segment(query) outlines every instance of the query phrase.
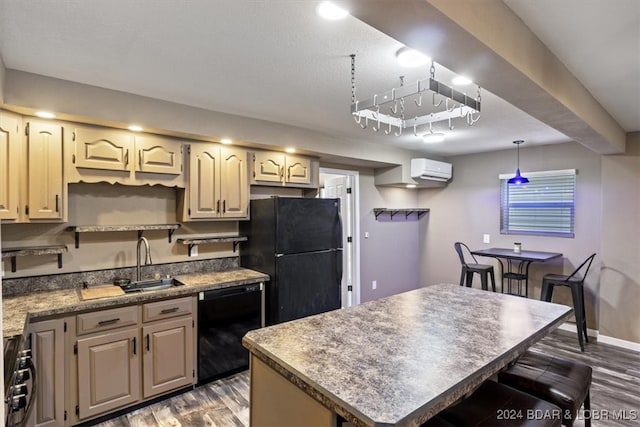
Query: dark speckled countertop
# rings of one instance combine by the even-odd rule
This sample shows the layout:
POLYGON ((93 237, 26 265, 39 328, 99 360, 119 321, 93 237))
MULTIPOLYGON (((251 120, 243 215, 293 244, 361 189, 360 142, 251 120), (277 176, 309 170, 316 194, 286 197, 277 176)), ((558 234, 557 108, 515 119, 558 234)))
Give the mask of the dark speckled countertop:
POLYGON ((345 309, 333 311, 249 332, 242 342, 253 354, 325 406, 358 426, 417 426, 472 390, 562 323, 574 311, 566 306, 447 284, 438 284, 345 309))
POLYGON ((3 336, 7 337, 23 333, 26 322, 58 315, 71 314, 77 312, 106 308, 172 297, 177 297, 185 295, 193 295, 199 292, 214 289, 261 282, 269 279, 268 275, 252 270, 240 268, 230 270, 206 273, 199 273, 180 275, 174 278, 185 285, 159 290, 126 294, 121 296, 87 300, 81 300, 80 289, 62 289, 51 291, 42 291, 3 298, 3 336))

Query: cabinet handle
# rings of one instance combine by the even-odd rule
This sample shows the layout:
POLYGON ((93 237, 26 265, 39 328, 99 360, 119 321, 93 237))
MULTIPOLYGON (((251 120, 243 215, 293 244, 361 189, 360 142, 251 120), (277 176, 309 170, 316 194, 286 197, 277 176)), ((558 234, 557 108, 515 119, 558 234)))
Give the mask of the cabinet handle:
POLYGON ((57 193, 55 196, 55 212, 58 213, 59 211, 59 196, 57 193))
POLYGON ((112 319, 99 321, 98 324, 100 326, 104 326, 116 323, 120 321, 120 318, 114 318, 112 319))
POLYGON ((150 334, 147 334, 146 337, 146 349, 148 353, 150 350, 150 334))
POLYGON ((160 314, 167 314, 175 312, 179 310, 179 307, 171 307, 173 308, 168 308, 161 310, 160 314))
POLYGON ((133 354, 136 355, 137 353, 137 338, 135 337, 133 337, 133 354))
POLYGON ((129 158, 129 150, 127 149, 125 153, 125 157, 124 162, 125 162, 125 166, 128 166, 129 158))
POLYGON ((281 180, 283 179, 284 175, 284 166, 282 166, 279 168, 280 170, 279 172, 281 180))
POLYGON ((223 213, 227 212, 226 211, 226 200, 223 200, 222 214, 223 213))
POLYGON ((142 150, 139 150, 139 170, 142 171, 142 150))
POLYGON ((216 206, 216 210, 218 214, 220 211, 220 200, 217 200, 216 206))

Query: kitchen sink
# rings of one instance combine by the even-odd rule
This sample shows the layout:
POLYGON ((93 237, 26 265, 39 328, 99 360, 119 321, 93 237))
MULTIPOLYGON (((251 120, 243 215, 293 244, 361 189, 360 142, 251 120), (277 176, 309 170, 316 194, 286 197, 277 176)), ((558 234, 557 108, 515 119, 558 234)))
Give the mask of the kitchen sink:
POLYGON ((153 280, 146 280, 134 282, 119 286, 126 292, 124 293, 142 292, 152 291, 170 288, 176 286, 184 285, 173 278, 169 277, 161 279, 153 280))

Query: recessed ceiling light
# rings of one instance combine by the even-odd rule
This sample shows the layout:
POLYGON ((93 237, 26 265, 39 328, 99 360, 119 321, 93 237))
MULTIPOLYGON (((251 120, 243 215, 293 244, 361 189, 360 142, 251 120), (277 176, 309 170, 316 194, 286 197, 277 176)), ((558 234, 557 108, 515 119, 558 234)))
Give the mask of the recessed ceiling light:
POLYGON ((52 119, 56 117, 54 113, 46 111, 38 111, 34 114, 38 117, 48 119, 52 119))
POLYGON ((285 152, 290 153, 295 153, 296 151, 296 149, 292 147, 287 147, 285 150, 285 152))
POLYGON ((134 125, 136 124, 128 126, 128 128, 129 130, 135 132, 139 132, 143 131, 143 127, 139 125, 134 125))
POLYGON ((229 138, 223 138, 219 141, 223 144, 228 145, 232 144, 232 140, 229 138))
POLYGON ((348 11, 337 6, 333 2, 327 1, 323 1, 317 6, 316 11, 320 16, 326 19, 331 20, 339 20, 344 18, 349 15, 348 11))
POLYGON ((409 68, 413 68, 425 65, 431 61, 429 57, 414 49, 411 49, 407 47, 403 47, 397 51, 396 56, 397 61, 400 66, 409 68))
POLYGON ((407 184, 406 187, 407 188, 409 189, 416 188, 416 184, 407 184))
POLYGON ((468 78, 463 76, 456 76, 456 77, 452 79, 452 84, 457 85, 467 85, 473 82, 468 78))
POLYGON ((423 142, 428 143, 436 143, 444 141, 445 137, 445 133, 428 133, 423 136, 423 142))

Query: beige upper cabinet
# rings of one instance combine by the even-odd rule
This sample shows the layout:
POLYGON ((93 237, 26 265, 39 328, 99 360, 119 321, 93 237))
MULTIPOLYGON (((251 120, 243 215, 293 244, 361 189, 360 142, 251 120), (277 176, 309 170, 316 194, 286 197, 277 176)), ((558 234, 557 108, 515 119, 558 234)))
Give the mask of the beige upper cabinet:
POLYGON ((134 171, 139 172, 171 174, 178 175, 182 173, 182 145, 180 142, 166 138, 151 136, 135 135, 135 148, 137 152, 137 160, 134 171))
POLYGON ((162 185, 184 187, 185 179, 182 174, 183 166, 182 141, 171 138, 148 134, 139 134, 119 129, 93 126, 70 126, 71 149, 65 154, 65 159, 72 164, 65 171, 67 182, 71 183, 82 182, 106 182, 127 185, 162 185))
POLYGON ((269 185, 296 186, 307 187, 312 186, 314 182, 313 175, 314 167, 313 160, 309 158, 275 152, 261 151, 257 151, 253 153, 253 177, 252 184, 263 185, 269 185))
POLYGON ((246 218, 248 215, 249 191, 247 159, 248 154, 245 150, 222 147, 220 152, 221 166, 220 193, 222 200, 222 204, 221 215, 226 218, 246 218))
POLYGON ((285 183, 302 184, 311 184, 311 159, 302 157, 287 155, 285 161, 285 183))
POLYGON ((62 126, 53 122, 28 121, 27 128, 28 172, 27 184, 28 192, 27 205, 25 209, 29 219, 52 219, 59 220, 63 218, 63 192, 62 157, 63 150, 62 141, 62 126))
POLYGON ((99 128, 82 128, 78 127, 73 132, 73 139, 75 147, 75 151, 73 161, 78 168, 84 168, 119 171, 128 171, 131 152, 133 149, 133 136, 129 133, 120 130, 99 128))
POLYGON ((22 147, 21 132, 21 116, 0 111, 0 219, 7 220, 18 220, 19 212, 20 172, 20 155, 22 147))
POLYGON ((248 214, 249 186, 248 181, 247 154, 246 150, 227 147, 222 147, 217 144, 199 143, 190 144, 189 153, 189 167, 188 200, 187 213, 182 215, 185 220, 193 219, 246 218, 248 214))

